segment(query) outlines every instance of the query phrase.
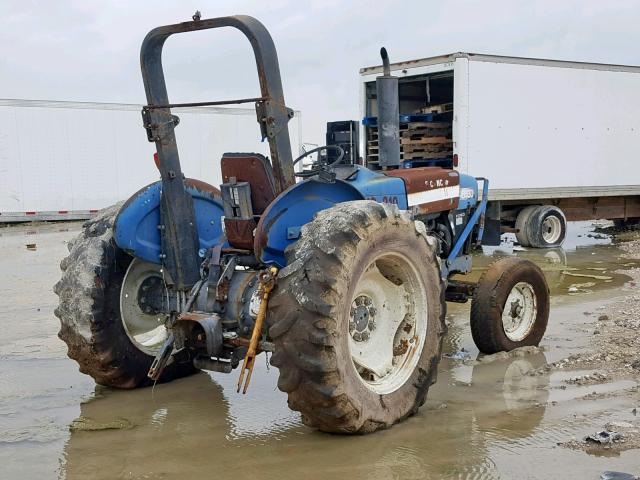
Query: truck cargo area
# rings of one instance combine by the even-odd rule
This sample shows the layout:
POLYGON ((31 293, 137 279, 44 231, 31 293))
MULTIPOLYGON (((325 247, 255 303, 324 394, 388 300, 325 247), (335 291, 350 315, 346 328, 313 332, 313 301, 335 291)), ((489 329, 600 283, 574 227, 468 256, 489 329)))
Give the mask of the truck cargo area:
MULTIPOLYGON (((450 71, 399 78, 399 100, 401 153, 402 167, 406 168, 437 165, 450 169, 453 165, 452 132, 454 89, 454 72, 450 71)), ((377 168, 378 160, 378 148, 376 119, 378 114, 376 83, 368 81, 365 85, 366 105, 366 115, 363 122, 366 141, 365 152, 367 165, 371 168, 377 168)))

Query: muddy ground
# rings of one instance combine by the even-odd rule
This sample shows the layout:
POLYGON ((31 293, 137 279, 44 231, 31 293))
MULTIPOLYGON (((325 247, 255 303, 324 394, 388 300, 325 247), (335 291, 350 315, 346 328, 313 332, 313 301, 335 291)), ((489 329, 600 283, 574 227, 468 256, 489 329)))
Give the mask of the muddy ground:
POLYGON ((152 389, 117 391, 95 386, 92 380, 78 372, 76 364, 66 357, 66 347, 57 337, 58 324, 53 312, 57 300, 51 289, 58 276, 58 263, 66 252, 66 243, 79 229, 78 223, 0 228, 0 391, 0 478, 209 478, 213 476, 252 478, 445 478, 567 478, 598 479, 607 470, 640 475, 640 273, 640 239, 637 233, 625 233, 616 243, 589 224, 573 224, 564 249, 513 251, 510 245, 475 256, 476 277, 495 255, 514 254, 535 260, 544 270, 553 293, 550 325, 541 347, 487 357, 479 356, 468 329, 468 305, 451 305, 448 316, 449 332, 436 386, 418 415, 389 430, 365 437, 343 437, 315 432, 302 425, 297 414, 287 409, 285 395, 276 389, 277 371, 260 358, 247 396, 236 394, 237 370, 230 375, 204 373, 152 389), (603 444, 583 441, 585 436, 608 430, 611 443, 603 444))

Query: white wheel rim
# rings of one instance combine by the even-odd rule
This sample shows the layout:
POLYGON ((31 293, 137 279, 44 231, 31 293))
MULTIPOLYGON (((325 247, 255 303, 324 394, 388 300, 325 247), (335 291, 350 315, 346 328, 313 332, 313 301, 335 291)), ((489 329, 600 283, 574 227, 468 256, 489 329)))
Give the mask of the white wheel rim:
POLYGON ((158 288, 157 284, 160 280, 164 286, 161 265, 134 259, 129 266, 123 280, 120 295, 120 310, 122 323, 129 339, 138 349, 150 355, 155 355, 167 338, 167 331, 165 326, 166 314, 159 312, 144 311, 141 306, 145 300, 143 287, 148 286, 149 281, 156 284, 153 288, 158 288))
POLYGON ((353 364, 363 384, 368 388, 378 394, 386 394, 397 390, 409 380, 419 361, 427 334, 427 302, 426 289, 418 272, 404 255, 394 253, 379 256, 370 264, 358 280, 349 310, 348 342, 353 364))
POLYGON ((534 289, 528 282, 518 282, 512 289, 505 303, 503 310, 502 319, 503 329, 506 335, 511 341, 518 342, 524 340, 529 334, 535 322, 537 314, 537 301, 534 289))
POLYGON ((562 225, 560 220, 561 219, 554 215, 551 215, 544 219, 542 226, 542 236, 544 240, 547 244, 552 244, 556 243, 559 239, 561 235, 562 231, 562 225))

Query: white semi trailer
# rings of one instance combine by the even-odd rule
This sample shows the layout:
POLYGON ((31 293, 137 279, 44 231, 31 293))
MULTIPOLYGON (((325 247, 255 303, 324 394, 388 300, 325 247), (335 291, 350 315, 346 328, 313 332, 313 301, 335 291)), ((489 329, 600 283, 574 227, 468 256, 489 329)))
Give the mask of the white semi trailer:
MULTIPOLYGON (((429 112, 433 105, 436 120, 449 120, 452 133, 452 162, 461 172, 490 178, 490 212, 501 219, 502 230, 515 232, 521 244, 537 247, 549 247, 561 244, 564 238, 567 220, 611 219, 617 222, 637 221, 640 216, 640 67, 498 56, 467 53, 445 55, 391 64, 392 74, 399 77, 400 115, 429 112)), ((377 116, 375 77, 381 74, 381 66, 360 69, 361 117, 370 118, 377 116)), ((366 123, 360 134, 360 148, 366 162, 375 164, 377 151, 366 123)))
MULTIPOLYGON (((141 106, 128 104, 62 102, 26 100, 0 100, 0 222, 12 222, 42 220, 64 220, 88 218, 98 210, 128 197, 143 185, 159 180, 159 173, 153 161, 154 144, 148 142, 141 115, 141 106)), ((180 117, 180 125, 175 129, 179 142, 181 163, 186 176, 197 178, 217 186, 221 183, 219 161, 225 151, 250 151, 268 154, 268 142, 262 143, 258 135, 255 109, 202 107, 185 109, 173 108, 172 113, 180 117)), ((296 111, 289 125, 294 155, 300 151, 302 130, 300 112, 296 111)))

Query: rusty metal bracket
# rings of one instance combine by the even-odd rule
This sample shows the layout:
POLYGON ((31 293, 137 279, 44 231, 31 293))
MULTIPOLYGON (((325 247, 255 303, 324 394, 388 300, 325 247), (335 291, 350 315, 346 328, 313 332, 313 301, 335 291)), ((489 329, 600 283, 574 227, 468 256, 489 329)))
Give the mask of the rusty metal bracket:
POLYGON ((212 314, 196 312, 187 312, 178 316, 178 325, 183 326, 185 335, 190 335, 194 325, 199 324, 205 334, 203 339, 200 333, 196 339, 199 343, 204 343, 208 356, 212 357, 219 355, 221 352, 223 344, 223 333, 221 320, 218 314, 212 314))
POLYGON ((247 372, 246 382, 244 383, 243 394, 246 394, 252 374, 263 325, 267 310, 269 296, 275 285, 278 268, 271 267, 266 271, 261 272, 259 278, 261 285, 260 286, 262 297, 257 317, 254 326, 248 349, 241 370, 237 388, 237 393, 242 388, 245 372, 247 372))
POLYGON ((174 128, 179 125, 180 120, 178 116, 171 114, 169 119, 161 123, 155 123, 152 119, 150 106, 144 106, 142 110, 143 125, 147 133, 148 142, 154 142, 161 141, 166 134, 167 128, 174 128))
POLYGON ((256 101, 256 111, 257 119, 260 125, 262 140, 275 138, 287 125, 288 121, 294 117, 294 111, 283 104, 279 104, 269 99, 256 101))
POLYGON ((216 301, 223 302, 227 300, 231 280, 237 264, 236 256, 234 255, 227 258, 226 264, 217 282, 216 287, 216 301))

